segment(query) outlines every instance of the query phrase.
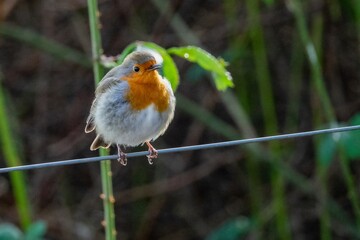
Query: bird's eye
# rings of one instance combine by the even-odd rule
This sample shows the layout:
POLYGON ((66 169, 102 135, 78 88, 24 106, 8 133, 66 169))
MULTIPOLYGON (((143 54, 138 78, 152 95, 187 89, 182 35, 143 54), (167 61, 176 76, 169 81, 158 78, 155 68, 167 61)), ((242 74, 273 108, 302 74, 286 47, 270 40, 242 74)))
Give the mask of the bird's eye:
POLYGON ((135 72, 139 72, 140 70, 141 69, 137 66, 134 66, 133 69, 135 72))

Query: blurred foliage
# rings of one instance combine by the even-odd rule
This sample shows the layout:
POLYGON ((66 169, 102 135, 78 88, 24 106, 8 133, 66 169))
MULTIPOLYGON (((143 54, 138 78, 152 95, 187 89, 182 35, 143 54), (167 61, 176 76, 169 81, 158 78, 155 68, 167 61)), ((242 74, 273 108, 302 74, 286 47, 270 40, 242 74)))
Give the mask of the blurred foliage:
MULTIPOLYGON (((323 135, 317 137, 319 144, 318 152, 320 163, 326 167, 329 167, 334 159, 340 147, 343 149, 347 159, 352 160, 360 160, 360 131, 350 131, 352 132, 347 132, 335 134, 323 135)), ((349 122, 341 125, 360 125, 360 114, 358 113, 350 118, 349 122)))
MULTIPOLYGON (((334 126, 359 124, 360 5, 359 1, 349 0, 276 1, 272 0, 242 1, 135 1, 103 1, 99 3, 104 54, 101 63, 107 67, 113 67, 122 62, 126 55, 140 46, 159 51, 164 61, 163 74, 169 78, 178 100, 176 117, 166 133, 155 144, 161 147, 182 146, 245 137, 253 137, 286 132, 295 132, 334 126), (234 85, 225 92, 214 91, 213 85, 221 89, 234 85), (212 71, 213 84, 209 84, 209 76, 204 69, 212 71), (180 61, 173 55, 198 64, 180 61), (208 51, 225 59, 209 56, 208 51), (228 78, 227 71, 231 72, 232 82, 228 78)), ((250 144, 240 149, 236 148, 161 156, 155 169, 144 166, 144 161, 131 161, 127 168, 112 167, 114 183, 116 224, 119 239, 324 239, 356 239, 360 238, 359 194, 359 132, 348 132, 271 144, 250 144), (237 163, 223 163, 234 158, 237 163)), ((40 162, 89 156, 88 146, 90 140, 82 132, 84 120, 93 97, 93 87, 90 83, 91 49, 85 2, 62 1, 51 5, 44 1, 5 1, 0 24, 0 64, 4 74, 3 85, 12 108, 8 115, 19 122, 18 131, 24 146, 24 162, 40 162)), ((100 223, 102 218, 99 196, 100 180, 97 167, 89 164, 79 167, 74 166, 61 170, 33 171, 29 176, 30 199, 35 207, 35 218, 44 218, 49 227, 45 235, 52 239, 103 239, 100 223)), ((14 199, 9 196, 12 189, 0 188, 1 215, 6 222, 20 222, 14 216, 14 199)), ((5 185, 9 179, 6 175, 0 182, 5 185)))
POLYGON ((30 225, 28 229, 23 233, 22 231, 15 226, 11 224, 5 224, 7 223, 0 224, 0 239, 3 240, 40 240, 45 239, 46 228, 46 224, 42 221, 38 221, 30 225))
POLYGON ((90 61, 80 52, 71 48, 49 39, 35 32, 28 29, 22 28, 13 24, 1 23, 0 26, 0 32, 3 36, 12 38, 25 43, 46 53, 52 55, 56 58, 61 60, 68 61, 76 63, 85 67, 90 67, 91 65, 90 61))
MULTIPOLYGON (((10 113, 10 109, 8 108, 10 100, 6 98, 6 93, 2 85, 3 76, 0 71, 0 142, 1 144, 0 149, 4 157, 7 166, 9 167, 18 166, 23 164, 21 160, 20 153, 20 137, 16 136, 13 131, 14 128, 14 124, 12 124, 12 116, 10 113)), ((11 172, 10 175, 11 182, 13 189, 13 193, 15 200, 19 218, 21 223, 21 227, 26 230, 31 223, 31 208, 27 192, 28 190, 26 182, 26 176, 24 172, 11 172)))
POLYGON ((231 219, 227 221, 227 222, 223 224, 206 238, 208 240, 235 240, 244 239, 244 238, 250 231, 252 225, 249 219, 245 218, 240 218, 240 217, 236 219, 231 219))

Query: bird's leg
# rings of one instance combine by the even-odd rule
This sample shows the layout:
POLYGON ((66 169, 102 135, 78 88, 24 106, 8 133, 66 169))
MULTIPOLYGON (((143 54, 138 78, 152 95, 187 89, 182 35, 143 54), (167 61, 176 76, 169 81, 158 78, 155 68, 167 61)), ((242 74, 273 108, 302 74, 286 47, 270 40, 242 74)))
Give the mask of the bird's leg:
POLYGON ((153 159, 157 158, 158 156, 158 151, 150 144, 151 143, 147 141, 146 143, 148 147, 149 155, 147 155, 148 161, 150 165, 153 164, 153 159))
POLYGON ((127 164, 127 158, 126 154, 122 151, 121 146, 120 144, 117 144, 118 154, 118 158, 119 156, 118 161, 124 166, 128 165, 127 164))

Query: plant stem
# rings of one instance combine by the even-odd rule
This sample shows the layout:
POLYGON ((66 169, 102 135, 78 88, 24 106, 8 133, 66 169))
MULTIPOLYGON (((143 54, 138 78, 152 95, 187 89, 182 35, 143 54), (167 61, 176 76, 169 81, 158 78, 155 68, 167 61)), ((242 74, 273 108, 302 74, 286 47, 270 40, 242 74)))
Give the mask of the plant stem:
MULTIPOLYGON (((103 194, 101 195, 103 200, 104 212, 104 224, 105 230, 106 240, 115 240, 116 238, 115 218, 114 209, 114 200, 112 184, 111 162, 108 160, 101 162, 101 170, 102 188, 103 194)), ((102 53, 101 40, 100 32, 99 13, 97 5, 97 0, 88 0, 88 9, 90 28, 92 48, 93 62, 93 68, 94 74, 95 84, 99 83, 104 74, 104 71, 100 63, 100 57, 102 53)), ((100 151, 100 155, 104 156, 108 154, 106 150, 102 149, 100 151)))
POLYGON ((312 75, 315 87, 317 91, 322 102, 325 113, 326 119, 331 121, 335 121, 335 114, 332 107, 330 99, 327 93, 325 85, 323 79, 321 65, 314 45, 310 38, 306 25, 306 22, 302 7, 298 0, 290 0, 290 7, 293 12, 295 16, 297 27, 309 61, 312 75))
POLYGON ((289 86, 289 92, 288 94, 289 98, 289 102, 287 110, 286 123, 286 129, 297 129, 298 124, 300 119, 299 118, 299 114, 301 107, 301 89, 303 88, 302 83, 303 74, 302 72, 304 65, 304 54, 302 48, 302 44, 299 38, 299 34, 294 30, 293 37, 293 43, 291 56, 290 67, 290 76, 289 83, 288 88, 289 86))
MULTIPOLYGON (((255 62, 258 83, 260 95, 260 100, 264 117, 265 131, 267 135, 275 134, 278 130, 274 98, 270 78, 266 53, 266 46, 260 21, 259 0, 246 0, 247 8, 249 15, 249 21, 251 24, 249 31, 250 36, 252 40, 255 62)), ((285 240, 291 239, 291 232, 286 208, 284 180, 278 169, 274 169, 271 176, 271 181, 274 200, 274 204, 276 215, 276 225, 279 236, 278 238, 285 240)), ((274 162, 280 162, 280 156, 281 158, 280 146, 277 142, 273 142, 268 145, 274 154, 274 162)))
MULTIPOLYGON (((307 54, 311 69, 314 87, 318 94, 324 110, 325 115, 325 119, 333 124, 337 125, 336 121, 336 117, 328 94, 325 85, 322 73, 321 64, 318 57, 318 54, 312 41, 310 38, 306 24, 305 16, 302 7, 300 0, 290 0, 290 7, 294 14, 298 30, 305 49, 307 54)), ((354 180, 351 174, 350 167, 343 150, 340 148, 339 156, 341 167, 342 172, 344 176, 346 185, 349 193, 349 198, 353 207, 357 226, 360 230, 360 201, 355 187, 354 180)))
MULTIPOLYGON (((318 176, 320 188, 318 194, 319 194, 320 224, 320 236, 321 240, 331 240, 331 222, 330 215, 328 209, 328 203, 329 199, 328 192, 328 167, 321 163, 320 156, 315 156, 317 157, 316 162, 317 160, 316 171, 316 176, 318 176)), ((322 46, 323 18, 321 13, 317 13, 314 18, 314 23, 312 29, 312 37, 317 54, 320 56, 322 55, 322 46)), ((321 124, 321 113, 315 111, 315 121, 316 125, 321 124)), ((319 147, 319 142, 315 142, 316 149, 320 148, 319 147)), ((320 66, 323 64, 318 60, 320 66)))
MULTIPOLYGON (((16 141, 11 131, 11 127, 9 117, 10 115, 6 108, 7 105, 5 101, 5 93, 2 87, 1 80, 2 76, 0 72, 0 141, 7 167, 22 165, 18 151, 16 147, 16 141)), ((22 229, 27 230, 31 223, 31 210, 29 202, 27 193, 27 189, 25 177, 25 173, 20 171, 10 172, 10 178, 13 189, 14 196, 19 216, 22 229)))

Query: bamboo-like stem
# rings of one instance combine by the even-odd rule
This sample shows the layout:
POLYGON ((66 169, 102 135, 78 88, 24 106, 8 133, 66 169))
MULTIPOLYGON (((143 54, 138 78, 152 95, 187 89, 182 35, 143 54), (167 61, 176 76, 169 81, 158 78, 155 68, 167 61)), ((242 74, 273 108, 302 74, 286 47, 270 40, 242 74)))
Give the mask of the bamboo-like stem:
MULTIPOLYGON (((2 148, 6 165, 10 167, 22 165, 20 157, 16 148, 15 140, 12 134, 11 129, 11 125, 9 119, 9 115, 7 111, 5 100, 4 91, 2 87, 1 80, 1 72, 0 74, 0 141, 2 148)), ((10 175, 11 184, 13 188, 13 192, 20 221, 21 227, 25 230, 30 226, 31 222, 31 210, 28 198, 27 191, 25 176, 25 173, 18 171, 20 172, 11 172, 10 175)))
MULTIPOLYGON (((111 163, 109 160, 101 162, 101 172, 102 188, 103 194, 100 195, 103 200, 104 214, 104 220, 103 224, 105 229, 106 240, 115 240, 116 238, 115 218, 114 209, 114 198, 113 194, 112 183, 111 163)), ((99 83, 104 73, 103 69, 100 63, 100 57, 102 53, 99 17, 99 13, 97 5, 97 0, 88 0, 88 9, 90 28, 92 48, 93 62, 93 69, 94 73, 95 85, 99 83)), ((101 150, 99 155, 104 156, 108 154, 106 150, 101 150)))

